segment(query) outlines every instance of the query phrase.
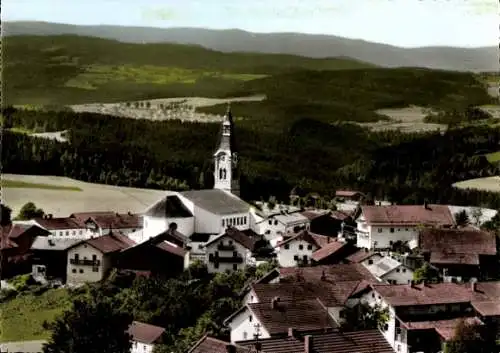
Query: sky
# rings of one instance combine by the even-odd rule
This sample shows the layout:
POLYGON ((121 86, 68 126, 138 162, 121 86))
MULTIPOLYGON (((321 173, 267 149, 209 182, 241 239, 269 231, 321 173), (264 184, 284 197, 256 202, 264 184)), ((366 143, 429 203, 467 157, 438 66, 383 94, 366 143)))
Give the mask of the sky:
POLYGON ((1 18, 8 21, 31 20, 86 25, 98 24, 155 27, 199 27, 215 29, 231 29, 236 28, 252 32, 266 33, 273 32, 295 32, 333 35, 407 47, 436 46, 457 46, 464 47, 497 46, 499 39, 499 0, 271 0, 84 0, 2 0, 1 18))

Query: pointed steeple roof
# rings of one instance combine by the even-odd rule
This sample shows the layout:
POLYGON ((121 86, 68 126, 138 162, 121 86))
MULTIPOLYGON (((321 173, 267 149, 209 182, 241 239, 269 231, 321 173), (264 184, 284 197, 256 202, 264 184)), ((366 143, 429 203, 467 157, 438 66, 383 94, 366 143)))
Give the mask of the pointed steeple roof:
POLYGON ((218 144, 217 142, 215 153, 219 150, 229 150, 234 153, 236 148, 235 144, 234 127, 233 116, 232 116, 230 103, 228 103, 226 113, 221 124, 221 127, 219 131, 218 144), (224 128, 224 126, 229 125, 229 129, 230 133, 229 136, 223 134, 224 128))

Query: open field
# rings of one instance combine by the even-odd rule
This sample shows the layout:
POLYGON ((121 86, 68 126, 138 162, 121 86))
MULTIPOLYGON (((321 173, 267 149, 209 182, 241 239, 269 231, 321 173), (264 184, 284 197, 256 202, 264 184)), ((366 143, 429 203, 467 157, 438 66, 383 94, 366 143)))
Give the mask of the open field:
POLYGON ((64 177, 9 174, 4 174, 3 178, 16 184, 23 183, 54 186, 59 189, 36 188, 30 187, 15 187, 3 186, 2 191, 3 200, 13 211, 14 216, 18 213, 22 206, 28 202, 34 202, 36 206, 57 217, 63 217, 75 212, 104 211, 112 211, 124 213, 129 211, 136 213, 142 212, 149 206, 168 193, 168 191, 121 187, 109 185, 88 183, 64 177), (75 188, 81 189, 81 192, 74 192, 75 188), (61 189, 61 187, 72 188, 72 189, 61 189))
POLYGON ((452 185, 457 188, 464 189, 472 189, 488 191, 495 192, 500 192, 500 176, 493 176, 491 177, 479 178, 467 180, 456 183, 452 185))
POLYGON ((75 112, 90 112, 117 116, 131 118, 155 120, 162 120, 179 119, 185 121, 216 122, 222 120, 223 114, 211 114, 199 112, 195 108, 202 107, 206 107, 221 104, 225 104, 233 102, 257 102, 265 99, 265 95, 256 95, 247 97, 227 98, 190 97, 155 99, 144 101, 113 103, 104 104, 102 103, 75 105, 68 106, 75 112))
POLYGON ((367 127, 375 131, 392 130, 398 130, 404 132, 431 131, 438 130, 442 130, 446 129, 446 125, 442 124, 426 123, 424 122, 424 118, 428 115, 433 113, 433 111, 426 108, 414 106, 404 108, 384 109, 377 110, 376 113, 387 117, 390 119, 385 121, 384 120, 373 123, 360 123, 361 126, 367 127))
POLYGON ((49 332, 43 328, 43 321, 53 321, 57 316, 70 307, 70 295, 66 289, 61 288, 59 289, 51 289, 37 296, 30 294, 23 294, 0 304, 0 310, 2 313, 0 320, 1 324, 1 330, 0 341, 4 342, 32 340, 43 340, 49 338, 49 332))
POLYGON ((491 153, 485 155, 485 156, 490 163, 496 163, 500 162, 500 151, 495 152, 491 153))
POLYGON ((59 190, 78 191, 82 191, 82 189, 77 187, 67 186, 63 186, 51 184, 30 183, 16 180, 2 179, 1 184, 2 188, 27 188, 40 189, 59 190))

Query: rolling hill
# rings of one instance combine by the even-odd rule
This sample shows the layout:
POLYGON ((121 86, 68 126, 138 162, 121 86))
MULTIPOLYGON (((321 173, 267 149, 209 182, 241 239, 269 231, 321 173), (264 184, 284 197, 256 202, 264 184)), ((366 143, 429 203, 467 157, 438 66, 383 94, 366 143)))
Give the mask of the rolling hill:
POLYGON ((248 52, 296 55, 316 58, 339 57, 347 57, 385 67, 424 67, 436 69, 463 71, 498 71, 498 47, 470 48, 438 47, 404 48, 383 44, 327 35, 315 35, 296 33, 252 33, 240 30, 214 30, 199 28, 167 28, 129 27, 102 25, 98 26, 81 26, 65 24, 42 22, 19 22, 3 22, 3 36, 32 35, 46 36, 67 34, 96 37, 115 40, 128 43, 165 43, 192 44, 201 46, 205 48, 225 52, 248 52))

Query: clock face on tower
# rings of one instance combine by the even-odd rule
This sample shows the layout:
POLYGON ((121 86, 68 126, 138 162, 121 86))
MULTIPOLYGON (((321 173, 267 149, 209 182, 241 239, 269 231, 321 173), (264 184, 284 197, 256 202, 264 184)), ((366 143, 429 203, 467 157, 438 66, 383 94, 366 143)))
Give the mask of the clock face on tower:
POLYGON ((225 160, 225 156, 223 153, 220 158, 220 159, 223 163, 225 160))

